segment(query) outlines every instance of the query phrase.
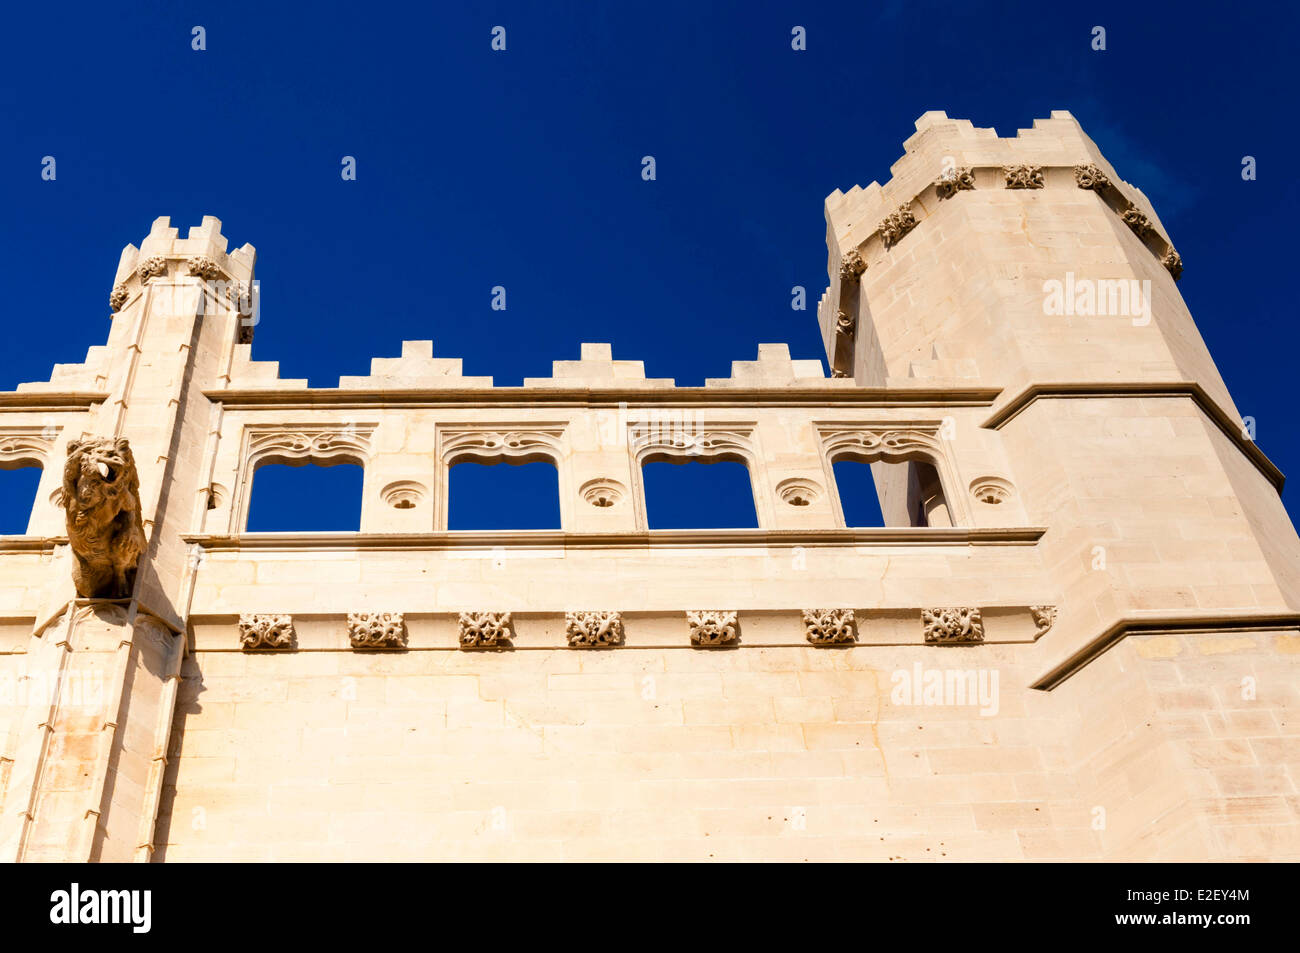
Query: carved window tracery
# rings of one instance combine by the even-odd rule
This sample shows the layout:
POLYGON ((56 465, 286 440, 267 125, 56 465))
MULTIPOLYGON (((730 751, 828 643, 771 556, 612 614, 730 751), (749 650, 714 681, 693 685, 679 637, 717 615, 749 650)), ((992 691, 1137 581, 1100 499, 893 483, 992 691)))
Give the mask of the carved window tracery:
POLYGON ((567 459, 565 423, 527 423, 501 422, 469 426, 459 425, 438 427, 437 452, 438 459, 435 494, 435 530, 447 530, 450 507, 450 469, 461 463, 475 463, 483 465, 545 463, 555 467, 559 493, 561 528, 571 525, 572 488, 567 459))
POLYGON ((32 466, 45 467, 59 430, 56 426, 41 429, 0 429, 0 469, 6 469, 32 466))
POLYGON ((272 427, 245 427, 237 505, 232 512, 232 532, 242 531, 247 525, 254 474, 261 466, 277 464, 297 467, 312 464, 323 466, 342 464, 355 464, 365 468, 371 455, 371 439, 376 424, 345 423, 336 425, 280 425, 272 427))
MULTIPOLYGON (((929 479, 934 485, 921 486, 921 490, 927 497, 925 512, 946 514, 947 523, 913 523, 913 525, 970 525, 970 514, 962 494, 951 492, 950 488, 958 485, 941 432, 942 422, 934 421, 909 425, 864 423, 860 424, 817 424, 821 433, 828 483, 835 486, 833 464, 840 460, 851 460, 868 464, 877 462, 896 463, 910 462, 919 465, 918 478, 923 477, 928 467, 933 471, 929 479)), ((842 520, 844 512, 837 502, 842 520)))

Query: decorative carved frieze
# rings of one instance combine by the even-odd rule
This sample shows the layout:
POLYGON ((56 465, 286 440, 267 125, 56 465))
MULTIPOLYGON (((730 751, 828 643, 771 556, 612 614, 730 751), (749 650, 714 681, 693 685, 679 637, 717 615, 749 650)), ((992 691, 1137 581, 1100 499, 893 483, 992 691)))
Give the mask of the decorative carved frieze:
POLYGON ((734 610, 696 610, 686 612, 692 644, 696 646, 711 646, 734 645, 738 640, 738 612, 734 610))
POLYGON ((62 498, 70 547, 74 557, 73 578, 77 594, 84 598, 126 598, 131 596, 139 557, 146 545, 140 510, 140 494, 138 474, 129 443, 125 438, 89 438, 68 442, 62 498))
POLYGON ((886 247, 891 247, 896 244, 918 224, 911 207, 911 203, 907 203, 885 217, 878 226, 882 239, 886 247))
POLYGON ((856 249, 851 249, 845 252, 841 260, 839 274, 842 282, 856 282, 867 269, 867 265, 856 249))
POLYGON ((566 613, 566 633, 569 646, 577 648, 594 648, 621 645, 625 641, 621 613, 614 611, 571 611, 566 613))
POLYGON ((294 636, 292 617, 287 614, 241 614, 239 621, 239 634, 242 647, 246 650, 280 650, 292 648, 294 636))
POLYGON ((1036 636, 1041 636, 1051 629, 1057 617, 1057 607, 1049 605, 1037 605, 1029 607, 1036 629, 1036 636))
POLYGON ((529 430, 498 430, 482 429, 448 430, 443 433, 441 443, 443 460, 450 463, 460 460, 480 460, 487 461, 504 458, 544 458, 555 462, 562 449, 563 428, 529 430))
POLYGON ((1021 165, 1003 167, 1003 173, 1007 189, 1043 189, 1045 184, 1042 168, 1037 166, 1021 165))
POLYGON ((922 621, 925 643, 979 643, 984 641, 984 630, 981 614, 979 608, 957 607, 922 609, 922 621))
POLYGON ((51 427, 43 430, 8 430, 0 431, 0 463, 44 466, 58 434, 58 428, 51 427))
POLYGON ((856 642, 857 637, 853 609, 806 609, 801 613, 807 640, 814 645, 846 644, 856 642))
POLYGON ((512 625, 512 616, 510 612, 460 612, 459 617, 459 641, 462 648, 476 648, 507 647, 511 645, 514 635, 512 625))
POLYGON ((140 262, 137 266, 137 272, 142 284, 155 277, 166 275, 167 265, 166 258, 154 256, 140 262))
POLYGON ((922 452, 936 457, 943 451, 937 429, 920 429, 855 427, 841 430, 827 430, 822 432, 823 446, 828 457, 833 459, 846 454, 853 454, 863 457, 878 457, 900 459, 904 456, 922 452))
POLYGON ((116 284, 113 289, 110 295, 110 305, 111 309, 114 313, 118 312, 125 303, 128 297, 128 290, 124 284, 116 284))
POLYGON ((407 636, 403 614, 396 612, 358 612, 349 614, 347 621, 350 641, 353 649, 399 649, 405 647, 407 636))
POLYGON ((714 459, 729 456, 752 457, 752 441, 749 433, 737 431, 702 429, 687 421, 684 426, 671 425, 637 424, 632 427, 629 436, 630 446, 643 462, 662 456, 667 457, 687 456, 714 459))
POLYGON ((1168 270, 1176 282, 1179 279, 1183 270, 1183 263, 1180 255, 1171 246, 1162 258, 1161 264, 1168 270))
POLYGON ((839 310, 837 313, 836 332, 845 337, 851 339, 855 336, 856 328, 856 316, 844 310, 839 310))
POLYGON ((249 437, 249 458, 255 462, 305 460, 335 457, 355 458, 363 462, 368 458, 370 450, 370 429, 345 426, 337 429, 259 430, 251 431, 249 437))
POLYGON ((1125 224, 1136 234, 1141 237, 1151 230, 1150 221, 1144 213, 1134 205, 1130 204, 1122 213, 1121 217, 1125 224))
POLYGON ((1086 164, 1074 166, 1074 177, 1079 188, 1090 190, 1096 190, 1109 184, 1109 180, 1106 174, 1097 166, 1093 164, 1086 164))
POLYGON ((219 265, 211 259, 204 256, 196 256, 189 259, 187 263, 187 269, 189 274, 205 280, 212 280, 220 277, 223 273, 219 265))
POLYGON ((975 179, 972 167, 948 168, 934 184, 941 199, 947 199, 953 197, 958 191, 975 189, 975 179))

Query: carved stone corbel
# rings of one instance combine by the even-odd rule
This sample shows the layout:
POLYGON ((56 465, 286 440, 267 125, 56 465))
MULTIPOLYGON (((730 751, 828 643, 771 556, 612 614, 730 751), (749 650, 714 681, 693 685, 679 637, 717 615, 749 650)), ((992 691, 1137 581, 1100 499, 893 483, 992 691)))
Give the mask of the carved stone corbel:
POLYGON ((480 648, 509 647, 513 639, 512 616, 510 612, 460 612, 459 617, 459 644, 464 649, 480 648))
POLYGON ((957 167, 946 170, 936 182, 935 186, 940 199, 950 199, 959 191, 975 189, 975 180, 972 167, 957 167))
POLYGON ((738 640, 738 612, 734 610, 696 610, 686 612, 692 645, 710 647, 736 644, 738 640))
POLYGON ((841 281, 850 283, 858 281, 868 267, 856 249, 851 249, 845 252, 841 260, 839 273, 841 281))
POLYGON ((110 295, 110 306, 113 313, 118 312, 125 303, 129 295, 128 290, 125 285, 120 283, 115 285, 110 295))
POLYGON ((621 645, 624 641, 623 624, 620 611, 571 611, 566 613, 566 633, 569 646, 576 648, 595 648, 621 645))
POLYGON ((981 643, 984 639, 984 631, 981 614, 979 608, 959 607, 922 609, 922 621, 925 643, 937 644, 981 643))
POLYGON ((1003 173, 1007 189, 1043 189, 1045 184, 1042 168, 1037 166, 1019 165, 1003 167, 1003 173))
POLYGON ((1134 205, 1130 204, 1121 214, 1122 221, 1136 234, 1141 237, 1151 230, 1150 221, 1144 213, 1134 205))
POLYGON ((826 645, 854 643, 857 639, 853 609, 806 609, 801 613, 807 640, 814 645, 826 645))
POLYGON ((289 614, 241 614, 239 621, 239 632, 241 647, 246 650, 282 650, 292 648, 294 637, 292 618, 289 614))
POLYGON ((142 284, 153 278, 165 275, 167 270, 167 262, 165 258, 158 256, 154 256, 140 262, 136 269, 142 284))
POLYGON ((1161 263, 1168 270, 1175 281, 1178 281, 1183 271, 1183 263, 1180 255, 1171 246, 1162 258, 1161 263))
POLYGON ((400 649, 406 646, 407 636, 403 614, 395 612, 360 612, 349 614, 347 621, 351 646, 355 649, 400 649))
POLYGON ((211 259, 204 256, 196 256, 188 259, 187 266, 188 272, 191 276, 195 276, 205 280, 212 280, 220 277, 223 273, 219 265, 211 259))
POLYGON ((1097 166, 1093 164, 1076 165, 1073 170, 1077 186, 1082 189, 1091 190, 1097 190, 1109 184, 1109 180, 1106 174, 1097 166))
POLYGON ((1036 637, 1040 637, 1050 630, 1057 618, 1057 606, 1034 605, 1029 608, 1036 628, 1036 637))
POLYGON ((905 203, 896 211, 886 216, 880 223, 878 227, 883 241, 886 247, 891 247, 896 244, 918 224, 911 207, 911 203, 905 203))
POLYGON ((836 329, 836 333, 850 339, 854 338, 856 331, 856 317, 848 312, 840 309, 837 313, 836 329))

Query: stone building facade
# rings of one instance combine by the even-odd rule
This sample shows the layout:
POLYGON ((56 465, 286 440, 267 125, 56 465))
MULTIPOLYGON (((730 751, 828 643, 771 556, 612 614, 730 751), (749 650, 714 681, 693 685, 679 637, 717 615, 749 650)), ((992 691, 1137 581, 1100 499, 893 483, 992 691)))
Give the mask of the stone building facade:
POLYGON ((213 217, 182 238, 165 217, 123 254, 112 286, 109 340, 45 381, 0 394, 0 465, 44 467, 27 534, 0 538, 0 855, 4 860, 707 859, 1021 860, 1300 859, 1300 542, 1280 501, 1281 475, 1250 438, 1176 287, 1183 266, 1148 199, 1119 176, 1067 112, 1006 138, 936 112, 922 115, 890 180, 826 199, 829 286, 817 309, 832 375, 772 344, 703 387, 677 387, 597 344, 520 387, 497 387, 416 341, 335 388, 312 388, 251 357, 254 248, 231 249, 213 217), (359 533, 249 533, 244 530, 259 465, 359 462, 365 469, 359 533), (562 522, 560 531, 448 532, 448 471, 459 462, 555 464, 562 522), (739 460, 751 475, 758 529, 648 530, 641 472, 647 461, 739 460), (887 526, 847 528, 831 464, 846 459, 871 463, 887 526))

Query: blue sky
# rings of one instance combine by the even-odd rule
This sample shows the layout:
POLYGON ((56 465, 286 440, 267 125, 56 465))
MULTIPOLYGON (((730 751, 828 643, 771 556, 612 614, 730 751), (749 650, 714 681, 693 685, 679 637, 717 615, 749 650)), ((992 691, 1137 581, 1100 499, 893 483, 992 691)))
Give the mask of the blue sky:
MULTIPOLYGON (((1008 135, 1057 109, 1070 109, 1124 177, 1146 191, 1187 265, 1180 288, 1242 412, 1257 418, 1259 444, 1286 473, 1300 473, 1291 346, 1296 340, 1291 236, 1282 223, 1296 220, 1294 7, 1131 4, 750 3, 494 3, 465 5, 150 3, 11 7, 0 71, 0 199, 6 212, 0 267, 8 314, 0 390, 47 376, 54 362, 78 361, 108 333, 108 295, 120 247, 141 240, 158 214, 185 229, 214 213, 233 244, 256 245, 263 311, 252 353, 319 387, 368 370, 371 356, 397 356, 403 339, 433 339, 435 355, 465 358, 465 371, 507 384, 550 373, 551 360, 577 358, 580 341, 611 341, 616 359, 644 359, 648 374, 693 386, 755 356, 758 342, 787 341, 795 358, 823 358, 812 311, 792 312, 790 287, 804 284, 813 303, 826 284, 822 201, 831 190, 887 178, 917 115, 937 108, 1008 135), (507 312, 490 310, 492 286, 507 288, 507 312), (1241 180, 1242 156, 1257 157, 1258 181, 1241 180), (1107 28, 1107 51, 1089 49, 1093 25, 1107 28), (490 50, 492 26, 506 27, 507 52, 490 50), (807 28, 807 51, 790 50, 792 26, 807 28), (357 181, 341 180, 342 156, 357 158, 357 181), (656 157, 657 180, 641 180, 641 156, 656 157), (206 28, 207 51, 191 50, 192 26, 206 28), (41 181, 40 161, 55 156, 57 180, 41 181)), ((0 496, 0 520, 31 505, 20 490, 0 496)), ((714 509, 724 494, 698 496, 697 512, 714 509)))

